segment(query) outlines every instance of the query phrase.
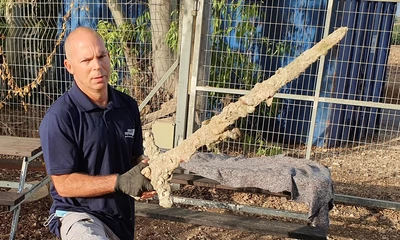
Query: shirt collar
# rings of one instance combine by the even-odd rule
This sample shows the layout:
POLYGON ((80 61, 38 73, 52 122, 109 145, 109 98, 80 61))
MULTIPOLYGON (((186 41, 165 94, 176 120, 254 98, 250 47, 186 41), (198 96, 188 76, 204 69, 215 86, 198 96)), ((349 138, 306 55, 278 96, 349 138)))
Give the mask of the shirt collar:
MULTIPOLYGON (((81 90, 77 85, 75 82, 74 82, 71 88, 68 92, 68 93, 76 104, 80 106, 84 111, 91 111, 96 109, 100 109, 100 107, 92 102, 81 90)), ((110 109, 117 108, 121 107, 120 100, 119 102, 115 92, 115 90, 109 85, 107 86, 108 90, 108 93, 109 101, 107 105, 106 109, 110 109)))

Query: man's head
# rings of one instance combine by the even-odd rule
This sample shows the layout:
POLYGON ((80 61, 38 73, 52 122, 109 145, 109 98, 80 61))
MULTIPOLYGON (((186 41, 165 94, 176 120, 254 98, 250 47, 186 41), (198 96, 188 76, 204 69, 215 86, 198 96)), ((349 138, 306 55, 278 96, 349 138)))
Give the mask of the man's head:
POLYGON ((110 58, 104 42, 100 35, 95 31, 89 28, 83 27, 79 27, 70 33, 65 42, 65 47, 66 59, 63 61, 66 68, 74 77, 76 83, 83 92, 89 95, 96 92, 106 91, 111 72, 110 62, 110 58))

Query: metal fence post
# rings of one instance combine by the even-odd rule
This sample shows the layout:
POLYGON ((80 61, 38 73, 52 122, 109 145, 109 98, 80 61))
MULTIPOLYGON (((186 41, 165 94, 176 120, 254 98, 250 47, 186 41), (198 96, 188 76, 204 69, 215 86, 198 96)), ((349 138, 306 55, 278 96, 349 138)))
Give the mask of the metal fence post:
POLYGON ((183 14, 182 25, 182 38, 180 52, 180 58, 179 77, 177 95, 176 125, 175 131, 174 142, 174 146, 177 146, 185 137, 186 126, 187 118, 187 113, 188 89, 190 68, 191 58, 192 42, 193 20, 194 16, 193 15, 195 7, 195 0, 186 0, 182 2, 182 9, 183 14))
MULTIPOLYGON (((318 108, 319 100, 320 95, 325 63, 326 59, 324 55, 320 57, 319 64, 318 75, 316 84, 315 93, 313 104, 312 113, 309 131, 308 136, 306 154, 306 159, 310 159, 313 142, 314 133, 316 122, 318 108)), ((326 16, 325 27, 323 37, 325 38, 329 33, 333 8, 333 0, 329 0, 327 6, 327 12, 326 16)))
MULTIPOLYGON (((199 105, 203 104, 207 99, 199 99, 197 95, 197 89, 200 80, 204 81, 209 78, 209 73, 208 68, 199 66, 210 66, 210 54, 205 51, 211 44, 207 44, 209 41, 207 37, 205 37, 208 31, 208 20, 210 19, 211 5, 210 0, 200 0, 199 3, 195 27, 194 39, 193 58, 192 70, 190 78, 189 99, 188 119, 187 124, 187 131, 186 136, 191 134, 200 126, 195 126, 196 102, 200 102, 199 105)), ((199 119, 203 119, 200 116, 199 119)))

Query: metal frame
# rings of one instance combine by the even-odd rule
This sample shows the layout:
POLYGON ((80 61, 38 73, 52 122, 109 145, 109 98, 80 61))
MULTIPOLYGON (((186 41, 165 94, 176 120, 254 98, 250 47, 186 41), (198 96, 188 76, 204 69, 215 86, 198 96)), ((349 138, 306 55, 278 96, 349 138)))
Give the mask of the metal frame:
MULTIPOLYGON (((354 100, 343 99, 324 97, 319 97, 317 102, 327 103, 344 104, 348 105, 359 106, 379 108, 391 110, 400 110, 400 105, 366 101, 354 100)), ((195 87, 196 92, 197 91, 224 93, 245 95, 251 91, 248 90, 241 90, 225 88, 219 88, 204 86, 195 87)), ((274 98, 299 100, 308 101, 314 102, 314 96, 297 95, 291 94, 278 93, 274 95, 274 98)))
MULTIPOLYGON (((194 50, 194 55, 199 57, 193 59, 193 68, 191 80, 190 97, 189 103, 187 109, 188 109, 187 128, 187 136, 194 132, 194 124, 196 93, 200 91, 205 92, 211 92, 235 94, 244 95, 250 92, 250 90, 243 90, 224 88, 218 88, 206 86, 197 86, 197 81, 200 71, 199 65, 201 61, 198 59, 201 55, 199 49, 203 40, 202 35, 204 33, 203 26, 203 15, 206 15, 211 10, 207 9, 203 10, 204 6, 209 6, 210 4, 203 3, 209 1, 201 1, 198 16, 195 35, 194 50)), ((323 75, 325 60, 325 56, 322 56, 319 61, 317 82, 314 96, 310 96, 278 93, 274 95, 274 98, 308 101, 313 102, 313 107, 309 130, 308 139, 313 139, 314 131, 318 106, 319 103, 325 103, 344 104, 356 106, 373 107, 392 110, 400 110, 400 105, 389 104, 356 100, 339 99, 335 98, 319 97, 320 93, 323 75)), ((334 0, 328 0, 326 22, 324 33, 324 37, 328 36, 330 27, 334 0)), ((306 159, 310 159, 312 148, 312 141, 308 141, 306 152, 306 159)), ((400 2, 400 1, 383 1, 377 0, 374 2, 400 2)), ((177 127, 183 127, 179 123, 177 127)), ((177 111, 177 118, 179 117, 177 111)))
POLYGON ((173 196, 172 201, 176 204, 183 204, 195 206, 199 206, 213 208, 223 209, 235 211, 240 212, 244 212, 248 213, 265 215, 279 217, 288 217, 294 219, 309 221, 307 214, 303 213, 281 210, 274 209, 261 207, 248 206, 239 204, 228 203, 224 202, 219 202, 207 200, 189 198, 183 197, 173 196))
MULTIPOLYGON (((194 37, 193 52, 196 57, 192 59, 192 68, 189 95, 189 102, 186 104, 186 97, 182 101, 178 98, 181 105, 178 109, 188 109, 188 112, 177 111, 177 128, 180 133, 176 142, 182 141, 182 134, 186 125, 184 124, 179 124, 178 119, 185 119, 187 115, 187 122, 186 135, 190 135, 194 131, 195 113, 195 104, 197 96, 197 92, 211 92, 226 93, 244 95, 251 91, 223 88, 219 88, 204 86, 197 86, 197 81, 201 75, 206 76, 207 72, 199 68, 209 59, 200 52, 206 50, 205 47, 203 34, 205 33, 207 24, 205 22, 209 14, 211 5, 209 0, 200 1, 199 8, 197 14, 196 25, 194 37)), ((313 102, 313 106, 310 127, 308 134, 308 139, 312 139, 316 122, 317 111, 319 103, 343 104, 357 106, 378 108, 392 110, 400 110, 400 105, 382 103, 356 100, 341 99, 326 97, 320 97, 321 88, 324 71, 325 58, 323 55, 319 61, 316 88, 314 96, 276 93, 275 98, 298 100, 313 102)), ((355 203, 363 206, 389 208, 398 210, 400 203, 359 197, 336 194, 335 201, 353 204, 355 203)), ((334 0, 328 0, 326 17, 325 22, 324 37, 328 35, 331 26, 331 22, 334 0)), ((306 148, 306 159, 310 159, 312 148, 312 141, 308 141, 306 148)), ((400 2, 400 0, 394 1, 389 1, 375 0, 374 2, 400 2)), ((187 85, 182 85, 180 89, 186 89, 187 85)), ((200 201, 195 204, 202 204, 200 201)))
POLYGON ((44 178, 38 183, 34 185, 25 183, 29 163, 43 154, 41 151, 30 157, 23 157, 23 161, 22 163, 20 175, 20 179, 19 183, 15 182, 1 181, 0 186, 4 187, 17 188, 17 193, 21 193, 24 195, 24 199, 20 202, 14 206, 9 207, 9 211, 13 211, 13 216, 11 224, 11 229, 9 239, 11 240, 15 239, 21 206, 23 202, 28 199, 42 187, 51 181, 49 175, 44 178), (26 193, 23 192, 24 189, 29 189, 26 193))
POLYGON ((193 58, 192 69, 190 81, 189 97, 188 110, 187 114, 188 116, 187 122, 186 137, 192 133, 194 128, 194 120, 196 100, 197 99, 196 94, 198 90, 197 85, 197 81, 201 75, 207 76, 209 72, 201 71, 199 66, 204 63, 207 63, 211 60, 201 54, 201 50, 207 47, 204 40, 202 36, 207 30, 206 28, 207 24, 206 22, 208 18, 211 11, 210 9, 210 5, 207 0, 203 1, 199 1, 195 30, 194 43, 193 55, 198 57, 193 58), (207 9, 204 8, 207 7, 207 9))
POLYGON ((183 14, 182 25, 182 42, 180 52, 180 57, 181 61, 179 72, 179 80, 177 96, 176 125, 175 133, 174 138, 174 146, 179 145, 180 141, 185 140, 186 133, 188 98, 187 94, 189 85, 189 81, 190 67, 192 55, 192 46, 193 24, 194 19, 197 14, 197 0, 186 0, 182 2, 182 10, 183 14))
MULTIPOLYGON (((309 130, 308 139, 307 144, 306 159, 310 159, 312 146, 313 141, 312 140, 314 135, 315 125, 317 117, 318 106, 320 99, 320 95, 323 77, 324 68, 326 59, 325 55, 324 55, 319 58, 318 74, 313 102, 313 105, 311 119, 311 124, 309 130)), ((326 21, 323 38, 324 36, 324 38, 328 36, 330 28, 332 15, 333 7, 334 0, 330 0, 328 1, 327 10, 326 21)))

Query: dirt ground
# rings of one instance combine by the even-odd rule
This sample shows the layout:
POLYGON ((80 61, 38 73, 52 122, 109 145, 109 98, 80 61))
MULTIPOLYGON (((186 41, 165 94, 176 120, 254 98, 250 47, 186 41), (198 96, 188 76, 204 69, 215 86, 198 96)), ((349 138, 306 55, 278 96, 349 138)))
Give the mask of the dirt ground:
MULTIPOLYGON (((398 156, 400 152, 400 142, 396 142, 384 147, 376 145, 367 149, 356 148, 352 150, 336 149, 319 153, 321 158, 320 162, 330 168, 335 185, 336 193, 400 202, 400 165, 398 156)), ((329 239, 345 240, 350 239, 400 239, 400 211, 385 209, 361 207, 337 203, 330 213, 330 220, 329 239)), ((136 223, 136 239, 163 239, 178 240, 244 239, 248 240, 265 239, 284 239, 277 237, 257 234, 235 230, 231 230, 143 218, 137 216, 136 223)), ((247 193, 189 186, 185 186, 174 195, 257 206, 270 207, 300 212, 307 212, 307 207, 303 204, 291 201, 285 198, 253 193, 247 193)), ((23 204, 17 235, 17 239, 57 239, 42 225, 47 217, 51 201, 48 196, 39 200, 23 204)), ((0 207, 0 239, 8 239, 8 232, 10 228, 11 213, 6 211, 5 207, 0 207)), ((18 178, 18 172, 14 170, 4 170, 0 171, 0 179, 9 179, 14 180, 18 178)), ((44 174, 40 172, 31 172, 27 180, 39 179, 44 174)))
MULTIPOLYGON (((350 148, 322 149, 315 149, 312 158, 330 168, 336 193, 391 201, 400 202, 400 142, 398 135, 385 133, 375 140, 380 144, 372 144, 350 148)), ((385 239, 400 239, 400 211, 370 207, 364 207, 336 202, 329 216, 331 222, 328 237, 335 240, 364 239, 378 240, 385 239)), ((242 231, 203 226, 150 219, 137 217, 136 222, 136 239, 175 240, 204 240, 221 239, 243 240, 284 239, 280 237, 256 234, 242 231)), ((181 190, 174 192, 175 195, 194 198, 287 210, 306 213, 309 209, 303 204, 294 202, 282 197, 253 193, 247 193, 189 186, 185 186, 181 190)), ((43 224, 48 215, 51 202, 50 196, 33 202, 23 203, 21 211, 21 215, 16 239, 56 239, 43 224)), ((5 207, 0 207, 0 240, 7 239, 12 215, 5 207)), ((0 179, 17 181, 20 173, 16 170, 0 169, 0 179)), ((31 171, 27 177, 27 181, 39 180, 45 173, 31 171)), ((223 213, 223 210, 201 208, 202 211, 217 211, 223 213)), ((273 219, 277 218, 266 217, 262 218, 273 219)), ((286 219, 278 219, 284 221, 291 221, 286 219)))
POLYGON ((393 45, 391 47, 388 60, 390 65, 389 70, 387 73, 387 77, 388 79, 385 91, 386 98, 385 99, 386 104, 387 103, 398 104, 400 103, 400 82, 399 80, 400 76, 398 72, 400 73, 400 45, 393 45))
MULTIPOLYGON (((350 148, 324 149, 316 149, 312 158, 330 168, 336 193, 391 201, 400 202, 400 140, 397 126, 393 131, 382 131, 378 133, 372 144, 350 148)), ((400 211, 370 207, 364 207, 336 202, 334 207, 330 212, 330 226, 328 238, 336 240, 362 239, 377 240, 393 240, 400 239, 400 211)), ((136 223, 136 239, 173 240, 203 240, 220 239, 245 240, 284 239, 277 237, 257 234, 235 230, 231 230, 143 218, 137 216, 136 223)), ((307 206, 280 197, 215 189, 186 186, 174 194, 181 196, 236 203, 302 212, 307 212, 307 206)), ((48 215, 51 202, 49 196, 36 201, 23 204, 16 239, 56 239, 43 224, 48 215)), ((397 65, 400 64, 400 47, 395 46, 395 51, 391 51, 389 60, 393 66, 390 71, 389 80, 392 86, 398 86, 400 77, 397 65)), ((0 206, 0 240, 8 239, 12 215, 4 206, 0 206)), ((19 173, 15 170, 0 169, 0 180, 18 180, 19 173)), ((43 172, 30 172, 27 181, 35 180, 43 176, 43 172)), ((398 96, 389 98, 386 102, 394 103, 398 96)), ((393 91, 389 84, 387 91, 393 91)))

